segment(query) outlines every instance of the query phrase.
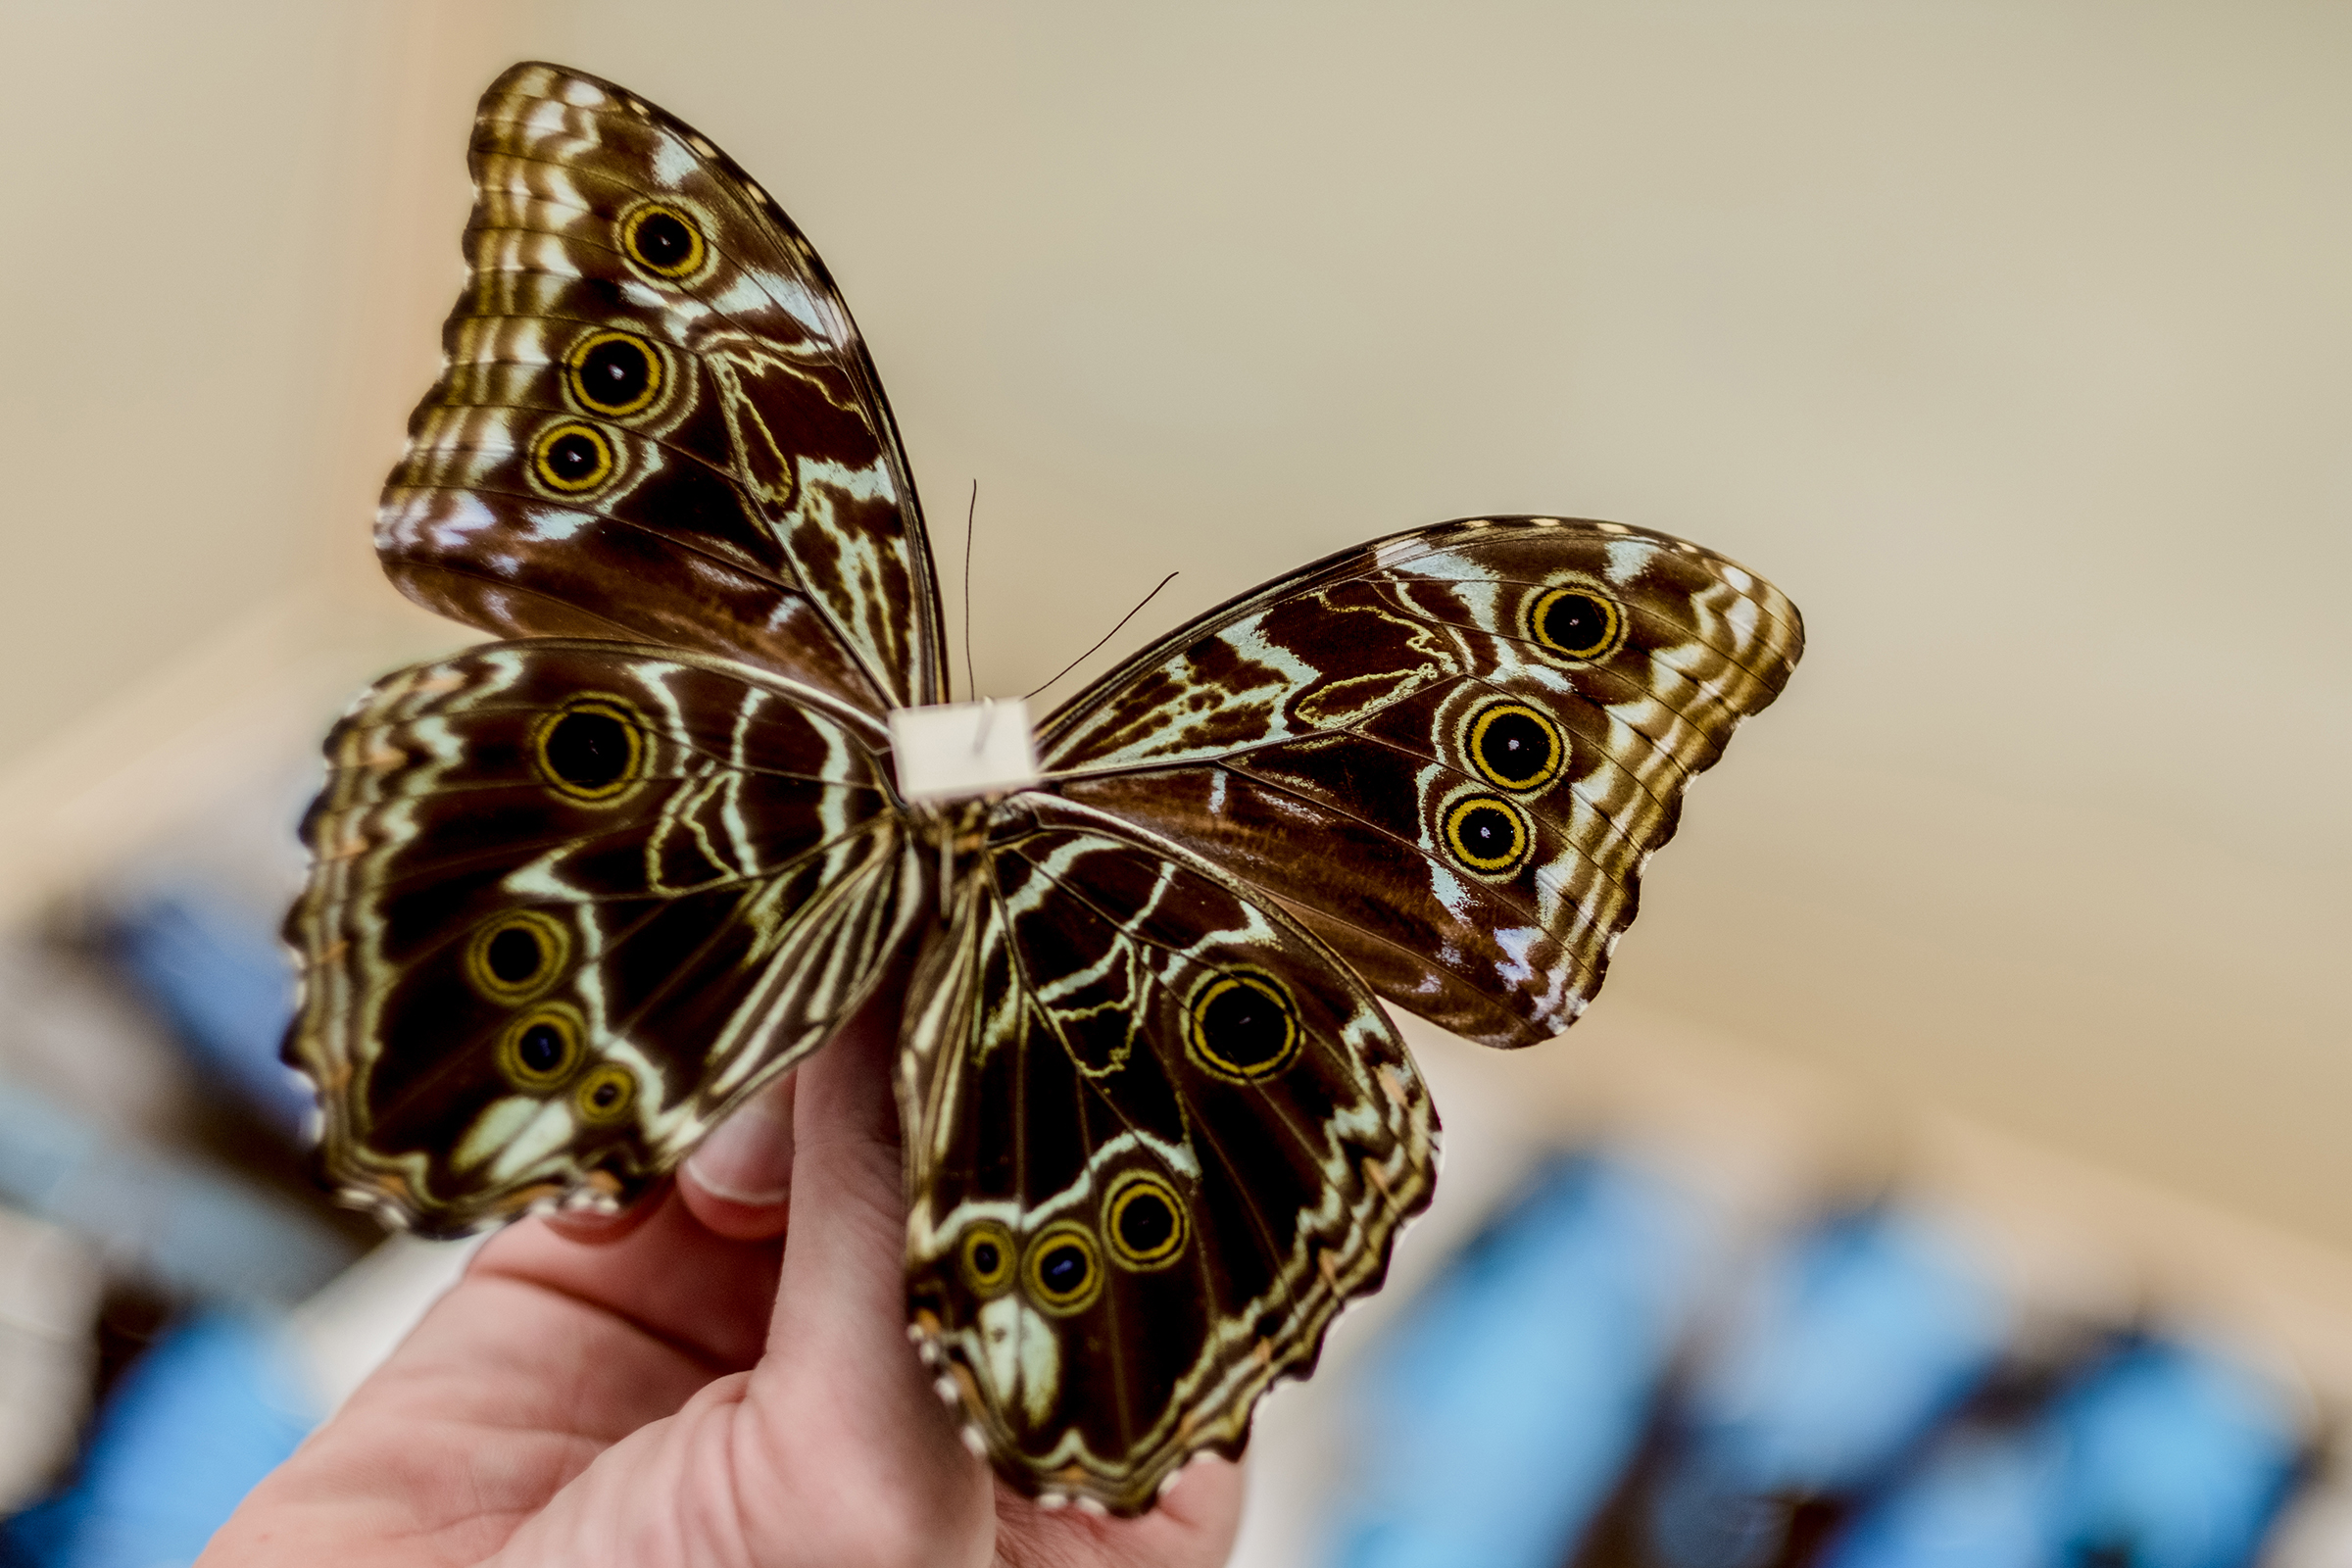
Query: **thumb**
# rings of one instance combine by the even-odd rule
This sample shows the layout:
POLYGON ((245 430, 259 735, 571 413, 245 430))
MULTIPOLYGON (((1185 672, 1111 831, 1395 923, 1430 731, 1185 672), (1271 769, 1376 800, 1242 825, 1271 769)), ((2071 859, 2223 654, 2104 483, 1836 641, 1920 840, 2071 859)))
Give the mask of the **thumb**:
POLYGON ((793 1177, 790 1195, 791 1229, 769 1349, 790 1359, 808 1351, 825 1362, 869 1348, 877 1334, 877 1317, 904 1348, 902 1260, 906 1212, 898 1121, 892 1095, 898 1017, 897 999, 884 997, 865 1006, 821 1050, 801 1065, 792 1112, 793 1177))
MULTIPOLYGON (((987 1470, 969 1455, 906 1335, 904 1260, 906 1214, 899 1131, 892 1091, 900 999, 889 995, 868 1005, 830 1043, 797 1069, 789 1229, 766 1357, 754 1375, 745 1406, 789 1475, 825 1477, 830 1508, 868 1540, 876 1519, 890 1519, 934 1541, 986 1542, 994 1512, 987 1470)), ((804 1533, 815 1523, 804 1513, 795 1529, 804 1533)))

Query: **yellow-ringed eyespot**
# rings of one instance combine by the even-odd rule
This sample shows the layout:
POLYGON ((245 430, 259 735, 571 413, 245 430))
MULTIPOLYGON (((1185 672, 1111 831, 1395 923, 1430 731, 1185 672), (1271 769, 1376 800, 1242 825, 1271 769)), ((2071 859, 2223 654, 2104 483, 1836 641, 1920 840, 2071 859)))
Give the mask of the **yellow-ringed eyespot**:
POLYGON ((1619 602, 1594 585, 1580 583, 1551 588, 1529 600, 1524 629, 1541 648, 1561 661, 1582 663, 1604 658, 1621 646, 1626 630, 1625 611, 1619 602))
POLYGON ((957 1265, 964 1282, 974 1294, 986 1298, 1001 1294, 1011 1282, 1015 1266, 1017 1249, 1009 1229, 996 1220, 979 1220, 968 1228, 957 1248, 957 1265))
POLYGON ((532 448, 532 472, 538 481, 552 491, 564 496, 580 495, 595 490, 612 477, 617 464, 612 440, 595 426, 575 419, 553 424, 534 441, 532 448))
POLYGON ((637 1080, 629 1068, 608 1061, 585 1074, 572 1092, 573 1108, 583 1121, 598 1125, 609 1124, 623 1118, 632 1106, 637 1094, 637 1080))
POLYGON ((467 945, 465 964, 468 980, 481 995, 493 1002, 514 1004, 528 1000, 564 971, 568 955, 569 931, 562 921, 538 909, 518 909, 495 916, 478 927, 467 945))
POLYGON ((1103 1231, 1115 1259, 1131 1268, 1146 1270, 1163 1267, 1177 1259, 1185 1246, 1189 1230, 1183 1199, 1171 1182, 1153 1170, 1130 1170, 1112 1182, 1103 1206, 1103 1231))
POLYGON ((1529 822, 1519 808, 1497 795, 1472 794, 1458 799, 1445 808, 1442 819, 1446 846, 1463 865, 1480 873, 1496 875, 1514 872, 1526 861, 1535 841, 1529 822))
POLYGON ((690 277, 703 268, 709 256, 709 248, 697 219, 681 208, 665 203, 648 202, 629 211, 619 222, 623 251, 631 262, 663 280, 676 281, 690 277))
POLYGON ((588 332, 566 356, 567 382, 574 399, 586 411, 610 416, 626 416, 639 413, 653 404, 662 387, 664 371, 662 356, 644 337, 621 330, 588 332))
POLYGON ((1301 1038, 1295 1004, 1280 981, 1260 971, 1237 969, 1214 974, 1197 988, 1188 1008, 1187 1041, 1193 1058, 1213 1075, 1237 1083, 1254 1083, 1276 1075, 1293 1062, 1300 1050, 1301 1038))
POLYGON ((638 781, 645 765, 647 747, 643 722, 632 710, 614 698, 578 698, 540 720, 533 735, 532 755, 541 776, 557 792, 577 802, 602 805, 618 800, 638 781))
POLYGON ((1023 1281, 1032 1301, 1051 1314, 1061 1315, 1079 1310, 1092 1302, 1102 1287, 1102 1273, 1094 1238, 1081 1224, 1065 1220, 1049 1225, 1030 1241, 1023 1263, 1023 1281))
POLYGON ((570 1006, 553 1003, 540 1004, 512 1021, 501 1037, 497 1058, 503 1071, 516 1087, 532 1092, 552 1089, 568 1077, 581 1058, 586 1030, 580 1015, 570 1006))
POLYGON ((1477 710, 1468 725, 1465 750, 1472 765, 1491 783, 1514 792, 1531 792, 1547 786, 1560 774, 1568 751, 1558 725, 1541 711, 1523 703, 1494 702, 1477 710))

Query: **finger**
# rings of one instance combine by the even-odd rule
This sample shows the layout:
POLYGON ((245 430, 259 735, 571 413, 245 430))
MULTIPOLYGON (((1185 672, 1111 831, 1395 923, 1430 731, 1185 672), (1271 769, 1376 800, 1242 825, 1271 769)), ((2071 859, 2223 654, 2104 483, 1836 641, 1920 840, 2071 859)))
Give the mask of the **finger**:
POLYGON ((584 1244, 543 1220, 525 1220, 489 1241, 474 1260, 466 1278, 514 1281, 568 1298, 692 1355, 714 1373, 752 1366, 763 1347, 781 1254, 777 1243, 731 1241, 705 1228, 672 1190, 637 1204, 643 1211, 619 1238, 584 1244))
POLYGON ((1202 1456, 1184 1467, 1151 1512, 1135 1518, 1109 1518, 1071 1508, 1046 1509, 1004 1487, 998 1488, 998 1562, 1011 1568, 1042 1568, 1046 1564, 1128 1568, 1212 1568, 1227 1561, 1238 1534, 1244 1490, 1242 1466, 1215 1456, 1202 1456))
POLYGON ((668 1196, 670 1183, 665 1177, 617 1213, 600 1213, 586 1210, 553 1211, 544 1216, 546 1227, 565 1240, 585 1246, 606 1246, 625 1239, 660 1211, 668 1196))
POLYGON ((791 1334, 779 1350, 825 1344, 834 1351, 867 1348, 876 1338, 878 1321, 905 1346, 902 1266, 905 1215, 899 1135, 891 1088, 898 1020, 896 999, 882 999, 861 1010, 838 1036, 796 1072, 792 1214, 795 1229, 787 1249, 777 1311, 778 1327, 790 1324, 791 1334))
POLYGON ((1202 1455, 1180 1471, 1175 1485, 1163 1494, 1153 1514, 1133 1523, 1137 1540, 1129 1544, 1160 1553, 1159 1557, 1144 1556, 1141 1560, 1222 1565, 1231 1554, 1243 1512, 1246 1473, 1242 1465, 1214 1455, 1202 1455))
POLYGON ((781 1235, 788 1221, 794 1152, 793 1119, 799 1074, 793 1073, 765 1089, 738 1108, 712 1131, 681 1169, 679 1188, 693 1213, 705 1226, 722 1236, 748 1241, 781 1235))
MULTIPOLYGON (((824 1476, 829 1507, 796 1514, 800 1531, 823 1534, 822 1518, 852 1526, 884 1515, 916 1540, 987 1541, 991 1507, 987 1472, 964 1449, 906 1334, 905 1250, 906 1211, 896 1111, 892 1096, 899 1002, 890 995, 862 1011, 835 1040, 799 1068, 790 1221, 769 1351, 747 1391, 747 1413, 759 1426, 767 1459, 786 1475, 824 1476)), ((808 1560, 828 1561, 826 1543, 810 1539, 808 1560)))

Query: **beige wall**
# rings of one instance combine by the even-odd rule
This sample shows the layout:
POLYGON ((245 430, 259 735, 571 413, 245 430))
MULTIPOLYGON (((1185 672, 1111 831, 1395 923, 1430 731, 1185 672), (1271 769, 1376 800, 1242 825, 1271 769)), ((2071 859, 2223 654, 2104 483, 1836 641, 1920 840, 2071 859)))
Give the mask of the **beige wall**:
MULTIPOLYGON (((510 59, 539 54, 618 78, 698 123, 781 195, 842 276, 894 394, 921 482, 943 519, 982 481, 974 637, 983 687, 1015 692, 1044 677, 1168 569, 1184 574, 1122 644, 1309 557, 1390 529, 1484 510, 1564 510, 1686 531, 1767 571, 1807 611, 1812 652, 1788 697, 1696 791, 1682 843, 1659 861, 1610 994, 2352 1245, 2352 1005, 2344 997, 2352 844, 2352 9, 2319 4, 1598 3, 1490 7, 664 4, 147 4, 0 12, 11 191, 0 645, 0 801, 19 804, 2 836, 57 842, 41 814, 93 758, 290 667, 311 730, 336 688, 447 633, 401 614, 367 564, 366 521, 456 281, 466 108, 510 59)), ((164 766, 82 812, 83 830, 168 807, 178 780, 164 766)))

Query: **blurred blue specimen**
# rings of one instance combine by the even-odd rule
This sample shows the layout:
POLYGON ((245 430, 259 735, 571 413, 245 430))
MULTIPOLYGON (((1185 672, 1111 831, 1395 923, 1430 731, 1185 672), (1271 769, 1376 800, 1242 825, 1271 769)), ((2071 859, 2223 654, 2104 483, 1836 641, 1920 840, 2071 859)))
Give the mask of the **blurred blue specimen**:
POLYGON ((1832 1544, 1823 1568, 2022 1568, 2053 1562, 2056 1457, 2048 1434, 1993 1433, 1966 1426, 1939 1444, 1917 1472, 1905 1477, 1832 1544))
POLYGON ((294 1203, 216 1170, 111 1137, 47 1098, 0 1081, 0 1201, 92 1239, 115 1260, 174 1294, 260 1304, 290 1304, 314 1293, 353 1258, 353 1246, 294 1203))
POLYGON ((2299 1424, 2278 1391, 2218 1356, 2174 1343, 2140 1342, 2100 1363, 2030 1423, 2006 1429, 1964 1428, 1849 1530, 1826 1558, 1827 1568, 2058 1568, 2082 1562, 2129 1563, 2133 1568, 2231 1568, 2252 1561, 2295 1476, 2300 1452, 2299 1424))
POLYGON ((2008 1309, 1996 1290, 1957 1246, 1925 1222, 1879 1208, 1838 1218, 1819 1228, 1767 1268, 1730 1332, 1698 1369, 1676 1424, 1674 1456, 1651 1494, 1644 1523, 1650 1549, 1669 1568, 1746 1568, 1776 1559, 1794 1502, 1855 1494, 1890 1469, 1991 1367, 2005 1336, 2008 1309))
POLYGON ((280 1336, 267 1321, 230 1314, 210 1314, 188 1321, 158 1342, 126 1372, 102 1411, 77 1475, 69 1491, 0 1525, 0 1557, 43 1568, 174 1568, 192 1561, 249 1490, 293 1451, 318 1419, 312 1397, 280 1336))
POLYGON ((110 929, 113 961, 212 1081, 220 1085, 247 1108, 294 1142, 300 1142, 314 1103, 310 1089, 281 1063, 278 1051, 294 1006, 293 965, 272 929, 235 903, 193 888, 148 896, 117 915, 110 929))
POLYGON ((1557 1568, 1604 1502, 1640 1441, 1658 1384, 1697 1292, 1708 1236, 1699 1208, 1673 1188, 1627 1167, 1583 1157, 1558 1161, 1540 1171, 1524 1196, 1452 1264, 1379 1351, 1363 1398, 1360 1480, 1342 1517, 1338 1562, 1348 1568, 1557 1568))

